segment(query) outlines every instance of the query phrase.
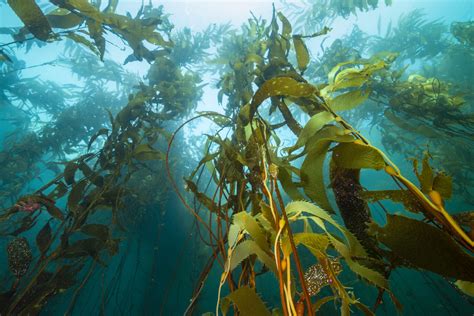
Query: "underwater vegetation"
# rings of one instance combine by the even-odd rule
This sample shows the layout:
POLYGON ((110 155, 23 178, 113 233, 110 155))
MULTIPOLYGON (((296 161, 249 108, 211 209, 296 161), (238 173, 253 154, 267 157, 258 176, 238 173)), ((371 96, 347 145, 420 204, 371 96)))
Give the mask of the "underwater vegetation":
MULTIPOLYGON (((125 245, 135 235, 140 235, 151 221, 157 236, 164 225, 184 226, 184 221, 192 222, 193 236, 204 254, 196 263, 189 296, 180 295, 173 313, 191 315, 205 312, 199 305, 211 300, 207 315, 311 315, 323 313, 376 315, 384 304, 401 314, 407 311, 392 282, 396 272, 409 270, 436 275, 469 307, 474 293, 474 233, 472 160, 474 135, 473 90, 474 21, 457 21, 448 26, 442 21, 429 21, 420 9, 403 14, 382 36, 380 22, 378 35, 364 33, 358 26, 326 46, 323 42, 336 26, 333 21, 377 8, 379 1, 303 1, 299 4, 282 2, 282 8, 273 7, 270 20, 252 15, 239 29, 229 24, 211 25, 199 33, 187 28, 176 30, 164 7, 143 2, 134 15, 117 10, 120 1, 56 0, 0 0, 0 9, 9 9, 24 26, 18 27, 0 26, 0 35, 12 41, 0 44, 0 107, 12 114, 3 118, 16 126, 0 148, 0 233, 2 244, 0 314, 46 314, 56 303, 64 314, 77 313, 77 305, 89 283, 102 284, 98 270, 114 274, 111 266, 132 254, 125 245), (59 58, 33 67, 61 66, 77 78, 77 83, 63 85, 22 74, 32 66, 25 62, 32 52, 54 45, 65 45, 59 58), (216 88, 219 111, 196 111, 207 85, 216 88), (216 129, 186 138, 186 128, 204 119, 216 129), (108 53, 119 46, 128 55, 118 62, 109 59, 108 53), (132 64, 147 65, 143 78, 126 70, 132 64), (188 219, 166 203, 176 197, 188 219), (361 297, 359 284, 371 294, 361 297)), ((151 314, 162 314, 169 302, 169 285, 159 284, 165 292, 151 314)), ((104 289, 96 313, 105 314, 114 289, 104 289)), ((154 247, 164 261, 170 254, 154 247)), ((113 276, 114 283, 123 276, 122 271, 113 276)), ((170 235, 167 244, 180 242, 170 235)), ((154 259, 152 269, 161 264, 154 259)))

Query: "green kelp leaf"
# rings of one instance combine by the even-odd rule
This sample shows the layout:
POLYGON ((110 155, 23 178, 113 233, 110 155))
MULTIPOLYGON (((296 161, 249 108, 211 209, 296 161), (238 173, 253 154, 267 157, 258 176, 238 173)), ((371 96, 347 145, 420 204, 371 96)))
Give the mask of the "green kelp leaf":
POLYGON ((80 230, 83 233, 101 240, 108 240, 110 236, 110 232, 109 228, 105 225, 101 224, 86 224, 81 227, 80 230))
POLYGON ((60 181, 56 184, 56 186, 51 193, 47 196, 49 199, 56 200, 64 196, 68 191, 68 189, 64 182, 60 181))
POLYGON ((198 115, 203 115, 210 119, 211 120, 216 124, 221 127, 228 126, 232 123, 232 121, 228 116, 221 114, 217 112, 211 111, 203 111, 195 113, 198 115))
POLYGON ((34 0, 8 0, 8 3, 13 10, 16 14, 22 21, 30 32, 37 38, 43 41, 45 41, 49 39, 52 33, 51 27, 47 19, 39 7, 34 0))
POLYGON ((87 0, 51 0, 51 2, 61 7, 72 11, 74 9, 78 11, 83 15, 91 19, 101 22, 103 21, 104 17, 100 11, 87 0))
POLYGON ((88 255, 95 259, 98 259, 99 253, 102 249, 105 249, 105 241, 94 238, 84 239, 78 240, 73 243, 66 248, 61 255, 64 258, 72 258, 83 257, 88 255))
POLYGON ((10 57, 6 54, 4 50, 0 49, 0 62, 8 61, 8 62, 12 63, 12 61, 10 57))
POLYGON ((84 20, 84 18, 79 16, 76 14, 72 13, 68 10, 61 8, 57 8, 57 9, 47 14, 46 17, 49 23, 52 28, 56 28, 67 29, 75 27, 82 23, 84 20))
POLYGON ((433 181, 432 189, 438 192, 439 192, 443 199, 447 199, 451 198, 452 194, 452 177, 442 172, 436 174, 433 181))
POLYGON ((357 274, 371 283, 376 285, 378 287, 388 290, 389 288, 388 280, 380 273, 365 266, 360 264, 357 262, 350 259, 346 258, 346 262, 351 270, 357 274))
POLYGON ((278 179, 279 180, 282 187, 286 194, 293 200, 302 200, 303 198, 302 194, 299 192, 298 188, 294 182, 293 182, 290 171, 283 167, 279 166, 278 179))
POLYGON ((369 203, 373 203, 382 200, 390 200, 398 203, 402 203, 407 210, 415 213, 422 212, 423 208, 420 204, 419 200, 408 190, 381 190, 377 191, 363 191, 359 192, 360 197, 365 200, 369 203))
POLYGON ((103 58, 105 51, 105 38, 103 37, 103 33, 102 24, 99 22, 89 19, 86 22, 89 32, 89 34, 94 41, 99 53, 100 60, 104 61, 103 60, 103 58))
POLYGON ((259 225, 255 218, 249 214, 245 212, 241 212, 233 215, 233 220, 234 224, 238 225, 241 229, 246 231, 252 238, 257 244, 260 248, 269 253, 270 249, 267 241, 265 233, 259 225))
POLYGON ((63 172, 64 178, 65 181, 67 185, 71 185, 71 184, 75 183, 75 174, 78 168, 78 164, 74 161, 70 161, 72 162, 68 162, 63 172))
POLYGON ((88 144, 87 149, 89 151, 92 145, 97 138, 102 135, 108 135, 109 130, 106 128, 101 128, 92 136, 88 144))
POLYGON ((318 253, 326 253, 326 250, 329 245, 329 240, 327 236, 323 234, 309 233, 298 233, 293 235, 295 245, 302 244, 316 257, 319 257, 318 253))
POLYGON ((111 13, 115 12, 116 9, 118 4, 118 0, 109 0, 107 7, 105 8, 103 12, 107 13, 111 13))
POLYGON ((245 240, 237 245, 233 252, 230 263, 230 271, 234 270, 242 261, 252 255, 256 255, 259 260, 266 266, 276 274, 277 274, 276 264, 273 258, 271 257, 261 249, 255 241, 248 239, 250 240, 245 240))
POLYGON ((189 177, 190 179, 194 178, 194 177, 201 167, 201 166, 206 164, 214 159, 220 155, 220 152, 218 152, 211 154, 209 153, 204 156, 200 161, 189 177))
POLYGON ((308 97, 312 95, 317 92, 317 88, 309 83, 299 82, 294 79, 290 77, 277 77, 266 81, 262 85, 255 94, 251 103, 251 106, 249 118, 252 119, 255 112, 258 106, 266 99, 270 97, 277 96, 302 97, 308 97))
POLYGON ((265 305, 254 289, 247 286, 239 288, 233 292, 229 294, 226 298, 234 303, 239 310, 241 316, 269 316, 272 314, 266 309, 265 305))
POLYGON ((454 283, 463 293, 464 293, 470 296, 474 297, 474 283, 466 281, 459 280, 454 283))
POLYGON ((88 182, 87 180, 82 180, 75 184, 74 184, 69 195, 67 203, 69 210, 74 212, 77 208, 80 201, 82 200, 86 186, 87 186, 88 182))
POLYGON ((359 143, 341 143, 335 147, 333 151, 332 158, 338 166, 342 168, 353 169, 361 169, 366 168, 378 170, 385 168, 386 164, 384 159, 382 155, 374 147, 359 143))
POLYGON ((228 243, 229 247, 233 248, 237 241, 238 241, 238 237, 241 230, 239 226, 235 224, 232 224, 229 228, 227 236, 228 236, 228 243))
POLYGON ((340 111, 353 109, 365 101, 369 96, 371 92, 370 90, 362 90, 360 89, 352 91, 339 95, 332 99, 331 98, 327 99, 330 108, 335 112, 340 111))
POLYGON ((95 45, 87 39, 81 35, 80 35, 76 33, 70 32, 66 34, 66 37, 74 41, 79 44, 81 44, 85 46, 98 56, 100 56, 100 53, 95 45))
POLYGON ((213 200, 203 193, 199 191, 196 184, 190 180, 184 179, 186 184, 186 190, 190 190, 195 196, 198 201, 211 212, 216 213, 220 210, 218 206, 213 200))
POLYGON ((283 28, 282 29, 282 36, 288 39, 292 32, 292 28, 291 24, 288 20, 283 14, 282 12, 278 12, 277 15, 280 20, 282 23, 283 28))
POLYGON ((332 114, 326 111, 321 112, 316 114, 311 117, 304 127, 299 136, 297 141, 294 146, 288 147, 286 150, 290 153, 301 147, 305 145, 309 139, 311 137, 317 133, 322 127, 332 121, 334 118, 332 114))
POLYGON ((36 237, 36 243, 38 247, 38 248, 42 254, 45 253, 50 243, 52 237, 52 233, 50 225, 48 221, 39 232, 36 237))
POLYGON ((400 128, 414 133, 419 134, 428 138, 440 138, 444 137, 443 135, 432 128, 423 124, 415 124, 415 125, 408 123, 408 120, 404 120, 393 113, 393 111, 385 110, 384 115, 388 119, 393 123, 400 128))
POLYGON ((318 312, 323 305, 331 301, 336 299, 336 297, 334 296, 329 296, 318 299, 313 305, 312 303, 312 307, 314 313, 318 312))
POLYGON ((432 189, 434 174, 433 176, 433 171, 430 165, 429 164, 429 158, 430 158, 429 154, 425 153, 425 154, 422 161, 422 169, 421 174, 419 173, 417 169, 418 161, 416 160, 413 161, 415 171, 421 187, 421 191, 426 194, 428 194, 432 189))
POLYGON ((369 231, 376 236, 378 240, 389 248, 395 254, 417 268, 428 270, 446 277, 451 277, 461 280, 474 282, 474 258, 465 252, 459 245, 450 235, 435 227, 426 223, 406 217, 397 215, 387 215, 387 225, 381 228, 375 224, 371 225, 369 231))
POLYGON ((64 220, 64 216, 60 209, 59 208, 55 206, 54 201, 50 201, 46 199, 45 198, 43 202, 40 202, 45 206, 48 213, 53 217, 62 221, 64 220))
POLYGON ((346 142, 351 142, 355 139, 350 135, 345 135, 343 130, 335 126, 330 126, 315 134, 306 145, 307 154, 302 164, 300 173, 301 177, 301 181, 305 194, 321 207, 329 212, 333 212, 331 205, 327 197, 326 191, 326 187, 324 183, 323 166, 326 156, 330 146, 333 141, 346 142))
POLYGON ((135 159, 144 161, 153 160, 164 160, 164 157, 165 158, 163 153, 154 149, 148 144, 139 144, 141 145, 137 145, 134 151, 133 156, 135 159))
POLYGON ((370 309, 370 308, 363 304, 358 301, 355 301, 354 304, 356 307, 366 315, 368 316, 372 316, 376 314, 370 309))
POLYGON ((303 212, 311 214, 310 219, 317 225, 325 231, 330 241, 339 253, 345 257, 350 259, 351 256, 363 257, 367 257, 367 253, 359 242, 352 233, 340 225, 332 218, 330 214, 314 204, 304 201, 294 201, 287 204, 286 209, 288 216, 291 216, 303 212), (328 230, 324 222, 327 222, 339 230, 343 234, 349 245, 349 247, 347 246, 337 238, 334 237, 328 230))
POLYGON ((295 48, 296 56, 298 67, 301 72, 304 72, 309 64, 310 58, 309 52, 301 36, 295 35, 293 37, 293 43, 295 48))

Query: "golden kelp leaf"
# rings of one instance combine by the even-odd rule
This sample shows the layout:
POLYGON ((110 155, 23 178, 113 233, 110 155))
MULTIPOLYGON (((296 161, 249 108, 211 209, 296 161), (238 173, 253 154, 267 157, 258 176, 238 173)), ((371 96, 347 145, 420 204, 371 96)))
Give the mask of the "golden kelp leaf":
POLYGON ((68 10, 60 8, 58 8, 52 12, 46 15, 49 23, 52 28, 58 28, 67 29, 75 27, 82 23, 84 20, 84 18, 72 13, 68 10))
POLYGON ((245 240, 237 245, 235 249, 231 258, 230 265, 230 271, 234 270, 243 260, 247 258, 251 255, 256 255, 260 261, 277 275, 277 271, 275 262, 272 257, 269 256, 264 250, 259 247, 255 241, 248 239, 250 240, 245 240))
POLYGON ((190 179, 194 178, 195 174, 198 172, 202 165, 203 165, 211 161, 220 155, 220 152, 215 152, 217 153, 209 154, 209 153, 204 156, 200 161, 189 177, 190 179))
POLYGON ((45 41, 49 39, 52 32, 51 26, 41 10, 34 0, 8 0, 8 3, 13 10, 16 14, 22 21, 30 32, 37 38, 43 41, 45 41))
POLYGON ((66 34, 66 37, 76 42, 85 46, 90 49, 93 53, 99 56, 100 56, 100 53, 95 45, 84 37, 76 33, 70 32, 66 34))
POLYGON ((305 71, 309 63, 310 59, 309 53, 307 48, 301 36, 295 35, 293 37, 293 42, 295 49, 298 66, 299 70, 303 72, 305 71))
POLYGON ((333 212, 326 194, 326 187, 324 183, 323 166, 328 149, 333 141, 337 141, 342 142, 346 141, 351 142, 354 140, 352 136, 348 135, 344 135, 344 131, 336 126, 330 126, 315 134, 306 145, 307 154, 302 164, 300 173, 302 185, 304 189, 305 194, 318 204, 321 207, 327 211, 333 212))
POLYGON ((353 257, 363 258, 367 258, 367 254, 366 252, 358 240, 347 230, 338 224, 325 212, 316 206, 310 203, 302 201, 288 203, 286 208, 287 214, 296 214, 300 212, 305 212, 314 215, 309 217, 316 224, 325 231, 330 242, 334 247, 345 259, 352 271, 353 271, 362 277, 381 287, 388 288, 387 280, 379 273, 360 264, 352 260, 353 257), (337 229, 344 234, 349 246, 342 242, 340 238, 335 236, 329 231, 324 222, 326 222, 332 225, 337 229))
POLYGON ((446 277, 451 277, 461 280, 474 282, 474 258, 463 250, 456 241, 454 241, 450 235, 435 227, 426 223, 403 216, 393 215, 387 215, 387 226, 380 227, 375 224, 371 225, 369 231, 376 236, 378 240, 389 248, 396 255, 402 258, 415 267, 431 271, 446 277))
POLYGON ((282 36, 288 39, 292 32, 292 27, 290 23, 286 17, 280 12, 277 13, 278 17, 282 23, 283 28, 282 31, 282 36))
POLYGON ((229 247, 234 247, 234 246, 238 240, 239 233, 241 230, 239 226, 234 224, 232 224, 229 228, 227 236, 228 240, 228 243, 229 247))
POLYGON ((332 110, 336 112, 339 111, 348 110, 352 109, 356 107, 365 101, 369 96, 371 92, 370 90, 365 90, 360 89, 352 91, 339 95, 331 100, 331 98, 327 99, 328 104, 332 110))
POLYGON ((107 135, 109 131, 107 128, 101 128, 93 135, 89 141, 87 148, 88 152, 89 151, 92 145, 97 138, 102 135, 107 135))
POLYGON ((355 143, 341 143, 335 147, 333 151, 332 158, 339 167, 350 169, 360 169, 367 168, 379 170, 384 168, 386 164, 383 157, 374 147, 363 144, 355 143))
POLYGON ((12 63, 12 61, 10 57, 6 54, 4 50, 0 49, 0 62, 8 61, 8 62, 12 63))
POLYGON ((162 152, 158 151, 153 148, 148 144, 140 144, 138 145, 137 145, 134 151, 133 156, 135 159, 144 161, 153 160, 164 160, 164 155, 162 152))
MULTIPOLYGON (((421 187, 421 191, 426 194, 427 194, 432 190, 433 178, 433 171, 430 165, 429 164, 429 154, 425 154, 423 159, 422 162, 422 168, 421 175, 418 171, 416 167, 415 166, 415 171, 421 187)), ((414 160, 414 167, 417 162, 418 161, 414 160)))
POLYGON ((445 137, 440 133, 434 129, 423 124, 419 124, 413 125, 395 115, 392 111, 387 110, 383 113, 390 121, 400 128, 415 133, 419 134, 428 138, 434 138, 445 137))
POLYGON ((64 182, 61 181, 57 183, 57 184, 53 191, 47 196, 49 199, 56 200, 64 196, 68 191, 68 189, 64 182))
POLYGON ((54 201, 49 199, 42 196, 38 196, 40 197, 36 197, 38 202, 39 203, 40 203, 45 207, 46 207, 47 212, 53 217, 62 221, 63 219, 64 221, 64 216, 59 208, 56 206, 54 201))
POLYGON ((464 293, 470 296, 474 297, 474 283, 466 281, 459 280, 454 283, 463 293, 464 293))
POLYGON ((336 299, 336 297, 334 296, 328 296, 317 300, 313 305, 313 312, 318 312, 321 307, 325 304, 331 301, 336 299))
POLYGON ((357 300, 354 304, 356 307, 366 315, 368 316, 372 316, 376 314, 370 309, 370 308, 363 304, 358 301, 357 300))
POLYGON ((72 162, 68 162, 63 172, 64 179, 66 183, 66 184, 70 185, 74 183, 75 183, 75 173, 78 168, 78 166, 76 162, 74 161, 70 161, 72 162))
POLYGON ((98 259, 98 255, 101 250, 105 248, 105 244, 104 241, 94 238, 84 239, 78 240, 73 243, 66 248, 61 255, 62 257, 67 258, 74 258, 86 256, 88 255, 95 259, 98 259))
POLYGON ((101 224, 85 224, 87 225, 83 225, 80 229, 81 232, 88 235, 92 237, 96 237, 98 239, 106 241, 110 238, 110 232, 109 228, 105 225, 101 224))
POLYGON ((266 309, 265 305, 254 289, 247 286, 239 288, 227 296, 226 298, 234 303, 240 311, 240 315, 245 316, 269 316, 272 314, 266 309))
POLYGON ((239 226, 241 230, 245 230, 252 238, 257 244, 260 248, 269 253, 270 249, 266 237, 265 233, 259 225, 255 218, 246 212, 241 212, 233 215, 233 223, 239 226))
POLYGON ((380 190, 378 191, 362 191, 359 193, 361 198, 365 200, 370 203, 373 203, 382 200, 390 200, 394 202, 403 203, 406 210, 416 213, 424 211, 422 207, 419 202, 410 191, 406 190, 380 190))
POLYGON ((103 12, 107 13, 111 13, 115 12, 116 8, 118 4, 118 0, 109 0, 109 2, 107 6, 104 10, 103 12))
POLYGON ((250 63, 254 63, 259 65, 263 63, 264 59, 259 55, 255 54, 248 54, 246 57, 245 63, 247 64, 250 63))
POLYGON ((266 99, 270 97, 277 96, 304 97, 308 97, 312 95, 317 92, 317 88, 310 84, 302 82, 299 82, 294 79, 290 77, 278 77, 265 81, 255 94, 251 103, 251 107, 249 117, 251 120, 258 106, 266 99))
POLYGON ((363 278, 381 288, 388 290, 389 288, 388 280, 380 273, 367 267, 362 265, 357 262, 350 259, 351 258, 346 258, 346 262, 350 269, 357 274, 363 278))
POLYGON ((303 197, 299 191, 298 188, 292 179, 291 174, 286 168, 279 166, 278 179, 283 189, 288 196, 293 200, 301 200, 304 198, 303 197))
POLYGON ((330 215, 330 214, 313 204, 305 201, 294 201, 287 204, 286 211, 290 216, 304 212, 311 214, 310 219, 327 233, 327 235, 331 243, 341 255, 349 259, 353 256, 360 257, 367 257, 367 253, 358 240, 346 229, 337 223, 330 215), (344 236, 349 245, 347 246, 338 238, 334 237, 327 229, 325 222, 327 222, 339 230, 344 236))
POLYGON ((80 181, 74 185, 73 186, 71 191, 69 195, 67 205, 70 211, 75 211, 79 203, 83 197, 84 192, 86 185, 87 187, 88 182, 87 180, 84 180, 80 181))
POLYGON ((326 235, 313 233, 298 233, 293 235, 294 241, 296 245, 301 244, 308 248, 308 249, 316 258, 318 253, 325 253, 327 248, 329 244, 329 240, 326 235))
POLYGON ((218 212, 219 208, 217 204, 210 198, 206 195, 198 190, 197 186, 194 182, 185 179, 186 187, 186 189, 191 191, 195 195, 196 199, 210 211, 215 213, 218 212))
POLYGON ((448 199, 451 198, 452 194, 452 177, 444 173, 441 172, 436 174, 433 181, 432 189, 440 193, 440 194, 444 199, 448 199))
POLYGON ((290 147, 286 149, 289 153, 305 145, 307 141, 321 129, 324 125, 329 123, 334 119, 333 115, 327 111, 323 111, 318 113, 311 117, 309 121, 306 124, 301 132, 295 145, 290 147))
POLYGON ((102 13, 87 0, 52 0, 51 2, 61 7, 65 7, 67 9, 77 9, 83 15, 87 16, 87 17, 100 22, 103 22, 105 16, 101 14, 102 13))
POLYGON ((198 115, 202 115, 206 117, 212 121, 216 124, 221 127, 227 126, 232 123, 232 120, 227 116, 217 112, 211 111, 200 111, 195 113, 198 115))
POLYGON ((52 235, 50 226, 49 221, 48 221, 39 232, 36 237, 36 243, 38 247, 38 248, 42 254, 45 253, 48 247, 51 240, 52 235))
POLYGON ((86 22, 89 32, 89 34, 94 41, 99 53, 100 60, 103 60, 103 58, 105 51, 105 38, 103 37, 103 33, 102 24, 99 22, 89 19, 86 22))

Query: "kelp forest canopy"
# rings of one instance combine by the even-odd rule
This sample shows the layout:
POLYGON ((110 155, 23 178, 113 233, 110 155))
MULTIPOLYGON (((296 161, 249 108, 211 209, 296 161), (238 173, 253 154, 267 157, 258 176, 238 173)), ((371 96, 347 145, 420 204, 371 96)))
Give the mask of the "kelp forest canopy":
POLYGON ((474 174, 472 170, 474 154, 474 21, 453 15, 440 20, 419 8, 387 16, 399 3, 386 0, 331 0, 267 2, 266 15, 249 11, 243 24, 211 22, 203 29, 174 25, 187 11, 171 14, 157 1, 138 1, 133 5, 115 0, 0 0, 0 260, 0 314, 48 314, 253 315, 382 315, 405 314, 460 315, 474 312, 474 174))

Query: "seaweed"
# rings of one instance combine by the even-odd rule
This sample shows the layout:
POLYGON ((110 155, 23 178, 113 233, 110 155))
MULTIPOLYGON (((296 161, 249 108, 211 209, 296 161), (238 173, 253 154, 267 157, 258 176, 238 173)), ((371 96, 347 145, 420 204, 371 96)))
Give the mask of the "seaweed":
MULTIPOLYGON (((9 241, 6 254, 11 274, 0 300, 2 314, 40 313, 53 296, 70 299, 66 313, 71 313, 83 288, 97 270, 107 271, 115 255, 130 256, 121 245, 131 233, 140 233, 143 224, 156 215, 159 227, 177 222, 164 222, 164 202, 173 190, 194 221, 196 241, 208 246, 210 254, 200 273, 185 313, 193 315, 208 278, 217 272, 215 313, 271 315, 270 308, 284 315, 311 315, 333 300, 343 316, 358 308, 364 315, 374 315, 386 292, 399 312, 402 307, 393 291, 392 272, 400 268, 429 271, 454 282, 464 293, 472 293, 473 212, 453 215, 444 201, 457 197, 458 176, 433 166, 437 151, 425 150, 422 160, 414 159, 411 175, 389 158, 409 146, 420 147, 417 137, 472 142, 472 115, 467 113, 470 96, 464 95, 448 79, 413 71, 401 64, 438 57, 446 47, 471 49, 470 23, 452 24, 452 39, 446 38, 446 26, 438 21, 426 21, 420 10, 401 17, 398 24, 384 38, 366 36, 358 28, 317 55, 307 41, 330 32, 328 25, 333 19, 377 8, 378 1, 332 1, 316 4, 298 20, 274 9, 270 21, 253 16, 238 30, 228 25, 212 26, 198 34, 187 28, 176 32, 162 6, 142 5, 135 16, 116 13, 117 1, 108 1, 104 8, 100 1, 50 0, 55 9, 48 13, 36 5, 29 9, 12 0, 7 3, 25 25, 15 36, 13 45, 30 40, 29 34, 46 45, 67 37, 67 52, 58 62, 69 67, 84 85, 60 87, 32 78, 23 78, 13 47, 2 48, 0 98, 20 110, 35 113, 28 118, 37 126, 5 145, 0 153, 2 188, 0 221, 2 238, 9 241), (121 65, 107 60, 110 35, 117 36, 131 53, 124 63, 145 60, 149 71, 141 80, 127 73, 121 65), (201 137, 205 152, 196 152, 200 142, 185 143, 178 132, 199 118, 215 123, 217 130, 201 137), (195 111, 203 92, 207 73, 216 75, 217 100, 224 113, 195 111), (360 278, 377 291, 372 302, 362 302, 357 292, 350 291, 344 274, 360 278), (378 125, 385 140, 397 140, 383 148, 370 141, 371 137, 354 126, 358 121, 378 125), (45 160, 55 175, 33 191, 26 185, 44 169, 45 160), (303 30, 300 23, 308 17, 317 17, 318 30, 303 30), (265 273, 275 281, 274 293, 261 292, 265 273), (373 173, 383 181, 367 189, 366 176, 373 173), (383 204, 388 200, 402 211, 396 215, 383 204), (381 207, 384 226, 375 217, 374 205, 381 207), (272 293, 279 299, 264 303, 272 293), (49 122, 41 123, 41 115, 47 116, 49 122), (398 138, 393 134, 400 129, 404 131, 398 138), (112 81, 117 89, 108 90, 112 81)), ((469 169, 464 157, 456 157, 458 163, 469 169)))

